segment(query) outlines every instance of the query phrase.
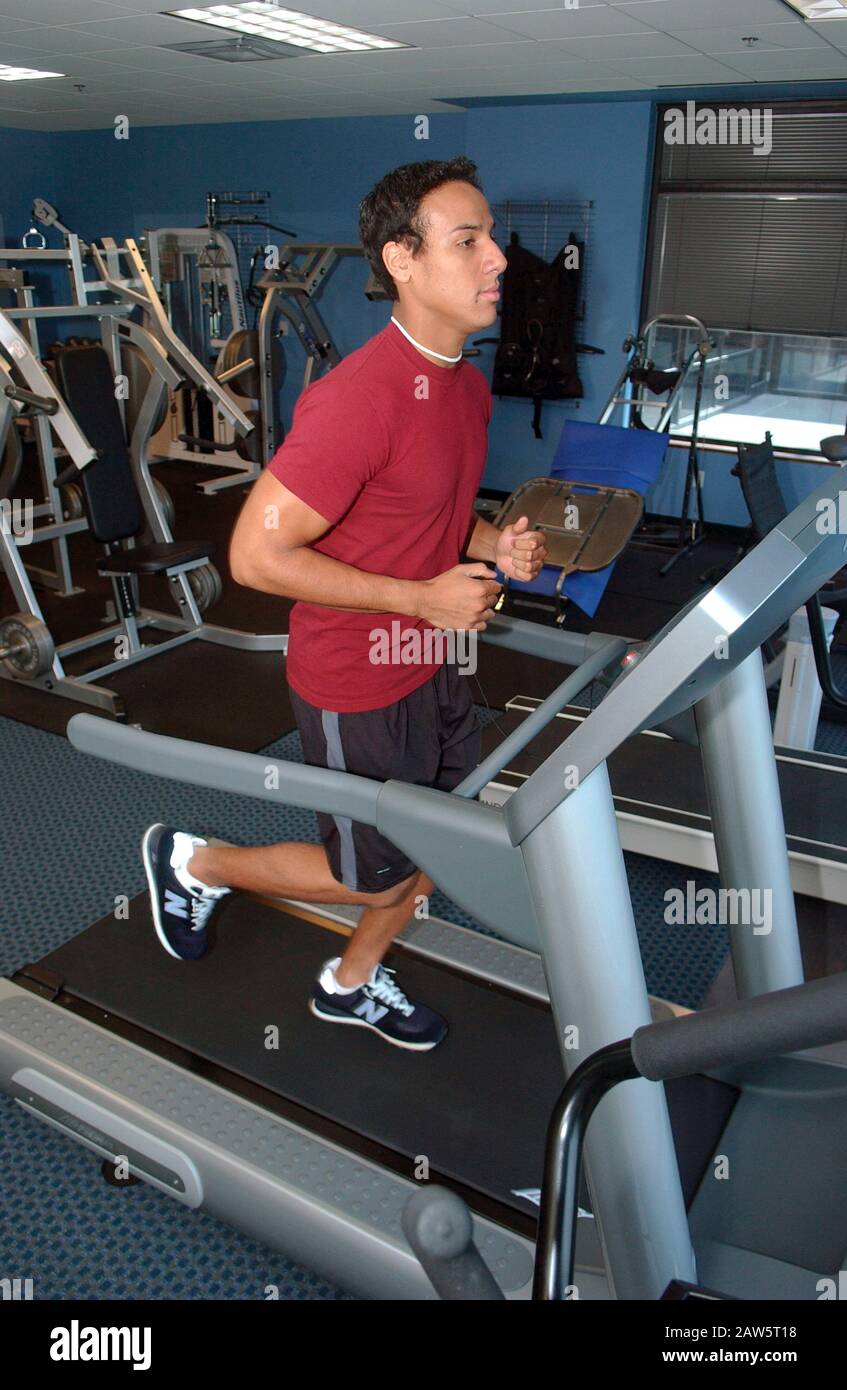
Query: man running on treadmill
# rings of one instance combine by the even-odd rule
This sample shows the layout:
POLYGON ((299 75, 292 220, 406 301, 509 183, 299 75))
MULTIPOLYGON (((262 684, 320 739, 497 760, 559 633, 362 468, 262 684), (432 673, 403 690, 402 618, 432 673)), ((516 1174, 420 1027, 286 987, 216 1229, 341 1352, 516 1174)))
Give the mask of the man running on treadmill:
MULTIPOLYGON (((500 588, 492 565, 515 580, 530 580, 540 571, 546 555, 542 533, 530 531, 525 517, 501 531, 472 513, 486 458, 491 396, 485 376, 461 354, 466 338, 493 326, 505 257, 492 236, 493 220, 470 159, 405 164, 386 175, 360 204, 360 237, 374 274, 393 300, 394 315, 384 329, 301 393, 290 432, 249 495, 232 535, 230 558, 233 579, 245 586, 299 600, 291 613, 286 675, 306 763, 451 791, 478 764, 480 736, 469 683, 432 630, 481 632, 492 617, 500 588), (376 634, 387 634, 390 660, 377 657, 376 634), (408 665, 410 643, 420 657, 408 665)), ((208 916, 221 897, 234 889, 316 903, 362 905, 361 919, 342 956, 325 962, 313 987, 309 1007, 318 1020, 368 1027, 396 1046, 423 1051, 435 1047, 447 1033, 447 1022, 427 1005, 409 1000, 381 961, 433 882, 376 829, 339 817, 318 815, 322 845, 289 842, 260 847, 215 847, 190 832, 155 824, 144 834, 143 851, 156 929, 164 948, 181 959, 198 959, 208 948, 208 916)))

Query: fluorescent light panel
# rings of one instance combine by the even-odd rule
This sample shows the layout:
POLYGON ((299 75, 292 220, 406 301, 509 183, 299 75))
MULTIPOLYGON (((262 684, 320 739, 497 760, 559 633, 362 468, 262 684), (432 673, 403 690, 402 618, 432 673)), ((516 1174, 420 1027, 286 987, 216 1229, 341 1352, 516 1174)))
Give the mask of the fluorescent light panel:
POLYGON ((192 8, 169 12, 172 16, 235 32, 270 39, 319 53, 327 53, 380 50, 412 47, 407 45, 279 6, 271 0, 247 0, 238 4, 218 4, 203 8, 192 8))
POLYGON ((847 5, 844 0, 784 0, 785 3, 798 13, 808 22, 817 22, 830 20, 847 19, 847 5))
POLYGON ((63 73, 18 67, 0 64, 0 81, 18 81, 57 77, 65 77, 63 73))

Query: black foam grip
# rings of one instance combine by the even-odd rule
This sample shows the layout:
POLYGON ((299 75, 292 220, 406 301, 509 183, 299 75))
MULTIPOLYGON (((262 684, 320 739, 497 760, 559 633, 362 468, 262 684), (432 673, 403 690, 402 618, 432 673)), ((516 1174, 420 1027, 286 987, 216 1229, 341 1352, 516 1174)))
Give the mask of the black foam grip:
POLYGON ((639 1029, 632 1037, 632 1059, 641 1074, 651 1080, 665 1080, 847 1040, 847 972, 718 1008, 710 1009, 639 1029))

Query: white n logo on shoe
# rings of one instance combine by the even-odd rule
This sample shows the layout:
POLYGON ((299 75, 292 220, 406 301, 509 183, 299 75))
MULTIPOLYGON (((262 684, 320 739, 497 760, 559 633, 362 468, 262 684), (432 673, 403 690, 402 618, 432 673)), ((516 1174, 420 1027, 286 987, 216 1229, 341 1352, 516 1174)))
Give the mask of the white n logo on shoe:
POLYGON ((187 920, 188 914, 186 899, 173 892, 174 891, 165 888, 165 898, 164 911, 187 920))
POLYGON ((374 1001, 369 999, 364 999, 359 1005, 355 1007, 354 1013, 358 1016, 373 1024, 377 1024, 388 1011, 386 1007, 378 1004, 374 1001))

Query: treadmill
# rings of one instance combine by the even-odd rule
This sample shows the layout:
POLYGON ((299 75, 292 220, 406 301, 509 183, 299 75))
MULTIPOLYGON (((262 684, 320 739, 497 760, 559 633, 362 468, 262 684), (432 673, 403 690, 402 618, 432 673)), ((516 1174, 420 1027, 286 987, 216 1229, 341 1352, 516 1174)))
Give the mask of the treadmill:
MULTIPOLYGON (((462 943, 467 953, 430 941, 398 945, 408 990, 444 1010, 452 1031, 433 1053, 413 1057, 362 1031, 321 1028, 304 1007, 307 989, 327 949, 327 916, 232 895, 215 916, 216 949, 192 966, 171 960, 155 945, 142 898, 125 928, 110 917, 0 987, 0 1085, 33 1115, 192 1207, 203 1207, 363 1297, 429 1298, 434 1291, 403 1233, 401 1215, 409 1196, 434 1179, 460 1193, 473 1213, 475 1243, 508 1298, 528 1298, 532 1290, 533 1211, 543 1168, 544 1133, 563 1080, 585 1057, 651 1022, 607 768, 614 751, 641 729, 671 724, 694 711, 723 885, 741 890, 766 883, 774 896, 770 932, 730 929, 738 993, 745 999, 802 983, 800 954, 759 646, 842 563, 845 539, 817 531, 817 502, 836 496, 837 480, 828 480, 718 584, 630 659, 602 702, 501 809, 475 799, 496 770, 489 757, 453 794, 278 761, 271 780, 266 758, 159 736, 83 714, 72 719, 68 734, 78 750, 159 775, 358 819, 385 832, 459 904, 500 937, 462 943), (519 981, 539 948, 550 993, 550 1008, 519 981)), ((847 1048, 831 1046, 694 1079, 679 1092, 638 1079, 608 1094, 597 1110, 585 1149, 586 1203, 576 1246, 580 1297, 658 1298, 672 1280, 698 1281, 737 1297, 817 1298, 817 1281, 840 1269, 847 1247, 847 1048), (716 1184, 712 1157, 730 1151, 734 1181, 716 1184)), ((621 660, 621 642, 596 636, 570 638, 583 661, 509 742, 508 757, 600 671, 621 660)), ((496 640, 517 645, 521 637, 500 627, 496 640)))
MULTIPOLYGON (((711 873, 718 870, 701 759, 695 742, 682 742, 679 728, 673 736, 658 729, 644 731, 617 749, 609 760, 609 771, 623 849, 711 873)), ((847 779, 847 757, 790 747, 776 747, 775 752, 784 815, 793 891, 829 903, 847 906, 847 779)), ((502 806, 547 757, 591 712, 576 704, 567 706, 493 778, 481 794, 488 803, 502 806)), ((541 704, 539 697, 517 694, 509 700, 496 728, 483 730, 483 751, 494 745, 494 739, 519 727, 541 704)))

